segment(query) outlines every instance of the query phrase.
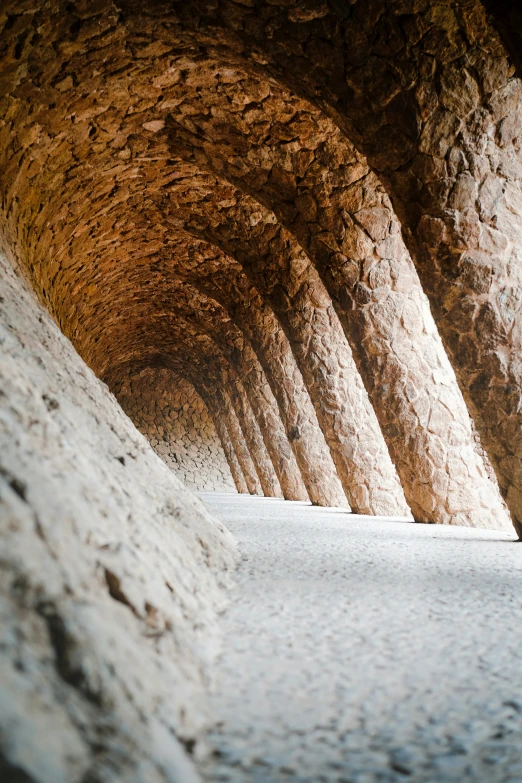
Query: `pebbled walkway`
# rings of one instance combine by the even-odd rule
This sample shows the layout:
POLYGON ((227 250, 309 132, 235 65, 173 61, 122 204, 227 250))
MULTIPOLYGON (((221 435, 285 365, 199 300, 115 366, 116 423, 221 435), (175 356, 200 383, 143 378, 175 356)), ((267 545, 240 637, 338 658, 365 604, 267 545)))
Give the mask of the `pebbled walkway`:
POLYGON ((446 783, 522 783, 522 545, 512 543, 514 534, 424 525, 354 516, 344 512, 271 499, 204 492, 202 499, 238 538, 243 556, 229 608, 223 618, 225 641, 211 700, 219 723, 207 739, 213 754, 200 768, 205 781, 239 783, 446 783))

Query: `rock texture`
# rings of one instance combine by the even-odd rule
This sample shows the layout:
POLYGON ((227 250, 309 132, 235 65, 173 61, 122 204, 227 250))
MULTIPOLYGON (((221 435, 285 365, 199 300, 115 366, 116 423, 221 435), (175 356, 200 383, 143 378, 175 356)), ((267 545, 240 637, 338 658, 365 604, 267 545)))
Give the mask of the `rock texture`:
POLYGON ((170 224, 215 245, 237 261, 278 318, 285 332, 304 380, 349 503, 359 513, 408 513, 400 485, 376 419, 330 299, 316 271, 291 235, 277 223, 276 217, 256 202, 217 180, 188 170, 186 177, 180 176, 187 170, 178 164, 178 176, 168 189, 170 224))
POLYGON ((227 391, 210 387, 202 383, 203 398, 208 402, 211 397, 214 401, 215 417, 221 417, 223 424, 227 431, 232 444, 249 492, 254 495, 262 495, 262 489, 254 462, 248 449, 247 443, 237 416, 227 391))
POLYGON ((2 530, 1 606, 2 622, 0 722, 2 779, 40 783, 70 783, 74 781, 198 781, 198 777, 185 750, 194 746, 208 718, 204 692, 207 668, 216 646, 215 613, 223 601, 221 587, 236 558, 232 537, 178 481, 128 419, 104 385, 100 383, 2 258, 0 264, 0 522, 2 530))
POLYGON ((202 399, 188 382, 165 369, 147 368, 138 374, 129 376, 113 391, 123 409, 158 454, 187 487, 198 490, 235 491, 235 486, 211 417, 202 399))
MULTIPOLYGON (((89 364, 102 376, 129 360, 170 362, 169 331, 159 329, 160 320, 172 316, 179 293, 171 283, 176 274, 222 306, 222 319, 232 319, 255 351, 270 386, 295 463, 279 431, 276 440, 291 471, 287 486, 262 414, 245 387, 257 426, 238 421, 251 457, 242 456, 252 491, 300 496, 304 485, 314 503, 341 503, 345 493, 354 509, 374 513, 412 510, 418 520, 474 525, 483 515, 504 513, 474 449, 471 426, 401 235, 405 237, 470 409, 515 517, 519 468, 516 401, 519 387, 516 315, 517 177, 517 82, 478 0, 440 6, 428 0, 366 12, 359 0, 344 10, 324 3, 274 5, 260 1, 154 5, 98 2, 3 8, 2 157, 2 226, 9 244, 26 269, 37 291, 89 364), (304 387, 297 395, 307 427, 288 414, 291 384, 275 377, 259 347, 259 320, 240 326, 234 296, 238 268, 288 341, 304 387), (158 333, 145 339, 134 323, 154 317, 158 333), (204 288, 192 262, 200 256, 208 260, 204 288), (110 368, 102 348, 104 331, 112 333, 110 368), (497 270, 486 293, 481 276, 489 264, 497 270), (215 258, 221 262, 219 287, 213 281, 215 258), (346 53, 343 40, 352 41, 352 55, 346 53)), ((183 334, 183 364, 192 366, 192 347, 210 327, 200 322, 183 334)), ((226 396, 226 365, 235 361, 218 346, 212 371, 226 396)), ((296 374, 285 359, 285 377, 296 374)))
POLYGON ((257 420, 254 414, 244 387, 236 373, 232 369, 223 380, 229 391, 233 407, 237 414, 245 440, 259 479, 263 494, 268 497, 283 497, 275 469, 265 443, 257 420))
MULTIPOLYGON (((246 493, 294 500, 438 523, 508 530, 511 524, 499 488, 522 540, 522 85, 516 42, 522 34, 508 0, 172 0, 4 0, 0 8, 0 243, 28 288, 1 261, 0 316, 0 508, 5 541, 2 556, 5 693, 0 699, 0 775, 31 783, 131 783, 197 780, 189 756, 207 718, 203 691, 221 585, 234 561, 234 544, 139 434, 101 382, 116 390, 134 416, 150 411, 140 425, 164 458, 177 460, 185 483, 246 493), (157 379, 183 378, 185 401, 167 396, 157 379), (132 387, 143 382, 149 389, 131 400, 132 387)), ((350 668, 363 734, 366 723, 363 668, 350 668)), ((451 576, 451 602, 465 607, 469 598, 451 576)), ((378 759, 368 757, 377 781, 394 780, 378 759)), ((468 638, 474 664, 482 659, 481 635, 468 638)), ((463 781, 461 766, 450 758, 441 769, 463 781)), ((318 627, 335 603, 329 593, 318 627)), ((367 666, 366 647, 351 650, 367 666)), ((378 616, 385 590, 368 614, 378 616)), ((374 566, 363 557, 365 579, 374 566)), ((450 698, 448 715, 459 709, 450 698)))
MULTIPOLYGON (((519 250, 522 231, 520 112, 522 84, 480 0, 373 3, 370 9, 360 0, 340 9, 339 4, 313 3, 303 9, 296 3, 280 6, 258 2, 237 5, 229 0, 197 0, 188 10, 182 1, 174 4, 181 23, 178 34, 205 53, 218 53, 223 58, 271 75, 324 110, 367 157, 390 194, 442 338, 516 524, 522 533, 522 464, 520 455, 522 382, 521 368, 522 342, 521 284, 519 250)), ((518 15, 512 15, 510 24, 517 24, 518 15)))
MULTIPOLYGON (((221 339, 194 325, 194 319, 180 318, 180 312, 171 301, 188 298, 193 312, 198 307, 205 314, 212 310, 223 321, 231 321, 249 343, 263 370, 277 404, 282 423, 310 499, 320 505, 347 505, 346 499, 315 410, 288 340, 274 313, 246 277, 237 262, 204 243, 188 246, 176 235, 165 243, 165 261, 153 264, 153 275, 147 267, 147 288, 152 291, 154 307, 143 308, 140 296, 137 307, 130 304, 108 323, 100 324, 94 315, 103 302, 95 294, 90 298, 89 329, 82 336, 81 350, 102 377, 112 378, 119 364, 135 360, 144 352, 150 361, 159 362, 186 374, 197 387, 211 377, 214 389, 222 388, 221 378, 226 371, 221 339), (151 321, 156 328, 153 334, 150 329, 151 321)), ((129 289, 123 291, 130 298, 144 270, 139 268, 135 273, 126 273, 124 269, 112 279, 126 278, 129 289)), ((156 213, 151 213, 150 220, 157 223, 156 213)))
MULTIPOLYGON (((401 236, 401 229, 384 188, 366 162, 332 122, 306 102, 273 85, 265 90, 261 81, 237 69, 223 72, 214 60, 190 63, 180 57, 180 71, 187 76, 174 88, 180 101, 170 112, 167 124, 171 148, 185 159, 219 175, 273 209, 279 221, 296 237, 318 270, 345 331, 403 485, 407 500, 416 518, 441 522, 457 518, 474 525, 474 514, 502 513, 495 488, 483 480, 482 458, 473 456, 473 438, 469 416, 431 315, 430 309, 401 236), (289 139, 285 144, 271 131, 275 120, 286 119, 289 139), (212 116, 217 107, 234 133, 218 133, 212 116), (473 511, 477 494, 483 498, 481 508, 473 511), (250 105, 252 95, 257 97, 255 112, 250 105)), ((365 446, 371 437, 358 419, 358 429, 364 429, 365 446)))

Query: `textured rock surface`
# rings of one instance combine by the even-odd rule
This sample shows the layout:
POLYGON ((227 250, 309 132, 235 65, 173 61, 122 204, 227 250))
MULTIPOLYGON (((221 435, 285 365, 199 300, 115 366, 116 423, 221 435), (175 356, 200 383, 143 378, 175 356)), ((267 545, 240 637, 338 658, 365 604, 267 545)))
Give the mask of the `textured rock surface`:
MULTIPOLYGON (((186 77, 173 88, 179 102, 170 110, 167 124, 170 146, 185 159, 217 173, 272 208, 279 221, 296 237, 317 268, 341 320, 400 477, 409 506, 418 520, 446 522, 451 518, 470 525, 486 513, 501 514, 497 491, 485 480, 481 456, 475 458, 469 416, 413 266, 403 242, 400 227, 384 189, 364 159, 329 119, 305 102, 272 84, 270 88, 239 70, 223 69, 213 60, 189 63, 180 55, 180 73, 186 77), (273 129, 274 123, 284 119, 289 138, 284 145, 273 129), (214 115, 219 110, 221 122, 226 120, 230 132, 222 134, 215 128, 214 115), (475 497, 482 497, 481 508, 475 508, 475 497), (249 102, 253 95, 257 98, 255 111, 249 102)), ((366 449, 372 438, 361 424, 366 449)))
MULTIPOLYGON (((220 365, 222 377, 233 381, 234 397, 241 397, 238 411, 244 421, 244 412, 250 407, 258 424, 253 423, 249 413, 249 426, 242 426, 245 434, 258 436, 254 431, 258 428, 267 450, 261 456, 265 468, 262 473, 264 494, 271 496, 279 494, 279 486, 287 499, 302 500, 308 497, 294 456, 283 427, 275 399, 265 374, 248 340, 232 322, 226 310, 185 280, 175 282, 169 274, 168 266, 164 264, 156 268, 153 278, 156 304, 164 296, 170 310, 182 324, 181 341, 184 334, 196 332, 200 338, 210 338, 211 351, 214 359, 221 354, 224 360, 220 365), (272 470, 268 464, 269 459, 272 464, 272 470)), ((107 347, 110 357, 114 344, 119 345, 119 335, 110 335, 107 347)), ((116 384, 121 374, 121 370, 116 369, 116 384)), ((181 253, 180 266, 186 257, 181 253)), ((257 444, 258 452, 263 447, 257 444)), ((119 361, 116 353, 114 361, 119 361)))
MULTIPOLYGON (((164 316, 163 324, 157 324, 156 332, 151 332, 150 325, 155 319, 153 312, 147 317, 134 318, 131 328, 118 334, 121 323, 113 324, 96 338, 98 351, 103 350, 103 363, 94 362, 98 370, 111 386, 117 387, 129 371, 129 366, 158 366, 173 370, 189 380, 209 407, 209 396, 212 402, 210 409, 221 440, 224 431, 215 423, 216 415, 221 418, 228 433, 225 439, 232 446, 235 454, 232 462, 237 462, 251 494, 279 495, 277 477, 242 385, 228 361, 207 331, 194 331, 192 324, 179 315, 179 308, 173 308, 174 312, 164 316), (158 337, 161 341, 161 352, 158 351, 158 337)), ((229 449, 223 445, 228 462, 231 455, 229 449)), ((236 482, 235 467, 229 462, 230 469, 236 482)))
MULTIPOLYGON (((506 140, 517 111, 516 84, 476 1, 444 10, 426 0, 407 10, 395 2, 385 14, 363 13, 355 2, 341 19, 338 10, 318 3, 306 14, 267 3, 231 4, 224 0, 211 7, 199 0, 187 12, 183 4, 173 4, 184 23, 179 25, 173 12, 121 3, 122 15, 109 3, 68 5, 61 14, 43 10, 5 17, 4 141, 6 155, 5 226, 12 244, 27 261, 38 290, 82 353, 95 367, 100 308, 114 289, 120 256, 143 272, 140 297, 130 293, 135 311, 151 295, 150 268, 167 255, 177 224, 226 248, 225 262, 236 256, 255 278, 287 332, 347 493, 355 509, 385 510, 375 494, 392 494, 393 471, 333 310, 339 313, 411 506, 417 518, 475 524, 471 496, 496 512, 499 502, 483 477, 481 461, 472 454, 469 423, 400 237, 399 226, 378 179, 320 109, 326 109, 383 175, 405 226, 416 228, 406 236, 418 267, 422 261, 416 231, 429 246, 438 182, 457 177, 460 189, 451 202, 437 204, 453 253, 475 252, 473 232, 458 240, 452 227, 476 188, 487 191, 481 162, 505 161, 503 178, 515 187, 517 146, 509 140, 504 154, 473 149, 492 136, 473 101, 480 82, 486 95, 508 83, 496 103, 484 101, 506 140), (253 69, 245 39, 263 47, 266 58, 256 72, 273 75, 313 101, 315 108, 264 79, 247 77, 244 69, 253 69), (326 76, 338 72, 344 33, 358 52, 346 65, 347 83, 326 76), (473 138, 462 144, 445 120, 462 105, 468 113, 457 121, 473 138), (215 184, 198 169, 211 167, 241 191, 215 184), (469 174, 455 173, 459 156, 476 156, 469 174), (413 165, 392 177, 399 161, 419 147, 413 165), (405 40, 405 46, 380 50, 375 31, 385 40, 405 40), (166 202, 185 208, 168 221, 159 207, 166 202), (111 47, 111 62, 91 70, 104 47, 111 47), (430 127, 447 134, 442 152, 430 127), (48 13, 46 35, 32 36, 48 13), (327 285, 334 302, 321 291, 317 271, 327 285), (93 209, 85 211, 85 192, 92 194, 93 209), (306 60, 317 65, 313 73, 301 69, 306 60), (451 56, 443 54, 444 40, 452 42, 451 56), (195 161, 194 182, 184 185, 195 161), (146 220, 154 206, 159 222, 146 220), (68 211, 56 211, 56 203, 69 204, 68 211), (420 197, 413 182, 425 181, 420 197), (141 242, 144 229, 151 234, 148 244, 141 242), (111 96, 93 103, 91 95, 111 96), (56 45, 65 64, 60 69, 56 45)), ((488 396, 490 419, 476 420, 506 492, 518 479, 515 413, 497 402, 516 376, 517 332, 509 334, 508 375, 487 383, 470 346, 472 337, 495 363, 496 313, 501 304, 507 320, 513 298, 505 288, 498 303, 477 301, 471 333, 453 306, 465 294, 469 273, 462 273, 455 288, 451 274, 426 267, 423 279, 444 335, 460 369, 453 343, 458 338, 468 370, 458 373, 469 403, 488 396), (441 317, 440 291, 454 314, 441 317), (454 290, 447 299, 442 279, 454 290)), ((503 213, 485 219, 480 248, 514 227, 502 228, 503 213)), ((316 485, 312 493, 317 502, 339 502, 331 491, 322 497, 316 485)), ((195 240, 182 232, 177 238, 191 254, 195 240)), ((512 258, 514 234, 500 255, 512 258)), ((128 301, 113 313, 131 313, 128 301)), ((509 501, 515 509, 517 494, 513 488, 509 501)))
MULTIPOLYGON (((301 499, 373 513, 411 512, 422 521, 509 529, 508 519, 481 449, 485 448, 522 539, 522 83, 484 7, 492 7, 511 50, 522 33, 505 0, 241 0, 5 0, 0 9, 0 232, 10 255, 87 366, 116 389, 131 375, 184 377, 206 405, 238 492, 301 499)), ((41 783, 190 782, 196 774, 187 756, 205 723, 205 659, 211 652, 220 584, 234 560, 231 538, 168 471, 54 325, 8 272, 1 289, 0 500, 6 545, 2 606, 8 697, 0 699, 0 776, 41 783)), ((399 778, 513 783, 522 777, 510 754, 520 732, 518 699, 510 702, 519 619, 515 606, 500 612, 499 583, 508 599, 519 584, 501 569, 518 570, 514 552, 491 550, 488 534, 424 530, 386 525, 383 539, 365 522, 349 523, 355 542, 343 535, 344 518, 323 528, 318 557, 292 521, 267 544, 272 563, 255 565, 253 595, 231 612, 230 634, 243 627, 247 652, 256 612, 290 620, 254 642, 266 661, 255 660, 275 691, 303 678, 320 683, 301 711, 284 700, 285 759, 237 757, 243 752, 236 723, 229 732, 233 749, 210 778, 247 775, 264 783, 293 775, 292 747, 303 778, 346 781, 392 783, 399 778), (292 633, 299 639, 299 664, 276 679, 292 633), (455 556, 463 541, 471 564, 455 556), (492 651, 491 640, 504 635, 502 650, 492 651), (276 600, 269 579, 281 580, 276 600), (300 584, 296 598, 288 574, 300 584)), ((244 679, 237 693, 252 714, 252 742, 283 752, 265 713, 243 694, 244 679)), ((247 676, 249 664, 232 650, 225 676, 247 676)), ((184 416, 183 438, 202 444, 206 437, 184 416)), ((237 718, 239 701, 227 705, 237 718)))
POLYGON ((455 0, 442 4, 432 0, 367 4, 358 0, 347 7, 317 2, 302 12, 299 4, 276 6, 270 3, 197 0, 188 8, 178 0, 175 10, 190 33, 178 29, 178 35, 199 46, 201 52, 219 53, 221 57, 270 74, 327 112, 367 157, 388 189, 423 286, 430 299, 435 320, 513 516, 522 530, 522 464, 520 454, 522 426, 522 336, 520 240, 522 235, 522 149, 520 143, 520 108, 522 85, 480 0, 455 0))
MULTIPOLYGON (((248 494, 249 490, 242 467, 239 460, 236 448, 226 423, 225 417, 214 396, 211 395, 206 398, 206 404, 212 416, 216 430, 220 439, 233 479, 238 493, 248 494)), ((205 391, 202 387, 199 392, 204 395, 205 391)))
POLYGON ((254 414, 244 387, 240 379, 232 368, 223 380, 224 384, 229 392, 232 404, 237 414, 241 429, 257 473, 263 494, 268 497, 283 497, 275 469, 265 443, 257 420, 254 414))
POLYGON ((133 376, 127 378, 117 387, 112 390, 121 406, 136 426, 149 441, 156 452, 187 487, 200 490, 235 491, 235 486, 211 417, 202 399, 190 384, 166 369, 148 368, 133 376))
POLYGON ((288 338, 350 505, 361 513, 407 513, 407 505, 378 424, 331 301, 315 269, 290 233, 278 224, 275 215, 247 196, 243 196, 234 188, 208 175, 200 175, 191 167, 178 164, 176 181, 171 183, 166 196, 170 224, 215 245, 237 261, 278 318, 288 338))
POLYGON ((209 399, 213 400, 215 404, 214 410, 218 411, 217 415, 221 417, 234 448, 235 453, 247 486, 248 492, 252 494, 262 495, 263 493, 255 465, 250 453, 236 413, 230 399, 228 392, 224 389, 208 386, 202 383, 203 398, 209 405, 209 399))
POLYGON ((205 780, 233 783, 447 783, 518 783, 522 778, 522 688, 519 675, 522 610, 518 597, 522 566, 513 534, 377 520, 275 500, 219 495, 203 496, 210 509, 237 535, 242 557, 230 606, 223 620, 228 643, 214 680, 213 703, 219 725, 208 739, 216 754, 204 771, 205 780))
POLYGON ((26 291, 3 258, 0 264, 0 522, 2 530, 1 605, 2 623, 0 721, 2 779, 50 783, 69 783, 73 781, 196 781, 198 777, 183 749, 193 744, 208 719, 205 695, 206 671, 216 645, 215 614, 222 601, 221 586, 236 558, 232 537, 181 484, 126 417, 106 387, 97 380, 45 312, 26 291))

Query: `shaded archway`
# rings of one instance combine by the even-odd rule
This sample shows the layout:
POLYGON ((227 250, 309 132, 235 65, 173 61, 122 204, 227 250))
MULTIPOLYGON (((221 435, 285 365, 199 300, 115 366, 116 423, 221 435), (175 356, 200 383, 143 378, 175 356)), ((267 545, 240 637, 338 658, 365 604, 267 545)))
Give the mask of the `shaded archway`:
MULTIPOLYGON (((371 122, 368 98, 374 101, 370 111, 377 111, 377 97, 367 84, 364 88, 364 100, 351 102, 343 114, 338 107, 347 97, 362 94, 355 81, 346 88, 331 73, 338 71, 340 60, 338 54, 332 57, 326 54, 334 52, 342 29, 355 34, 359 28, 369 31, 368 25, 381 26, 392 25, 395 9, 374 18, 358 19, 357 3, 341 21, 333 10, 325 6, 310 9, 303 13, 282 8, 263 6, 255 19, 251 10, 233 8, 224 2, 209 10, 202 2, 194 4, 192 18, 184 18, 184 8, 176 3, 177 21, 171 10, 168 21, 159 7, 151 17, 146 8, 137 9, 130 3, 122 4, 122 15, 102 20, 96 9, 85 10, 71 6, 63 10, 59 30, 51 34, 49 41, 32 38, 32 31, 42 17, 38 10, 21 20, 14 14, 8 27, 21 37, 21 44, 14 54, 23 62, 28 58, 31 63, 31 80, 37 92, 31 93, 31 99, 44 108, 53 96, 55 109, 37 116, 44 122, 36 127, 34 110, 26 103, 29 93, 20 88, 25 76, 16 68, 8 71, 7 88, 13 92, 6 100, 9 107, 8 116, 17 117, 17 133, 14 139, 14 148, 8 150, 15 165, 21 164, 11 184, 11 196, 22 178, 27 175, 26 193, 38 191, 39 204, 22 203, 22 198, 15 209, 10 209, 6 229, 9 241, 20 257, 25 254, 37 289, 46 300, 55 296, 48 289, 68 251, 60 259, 61 251, 70 244, 75 253, 85 251, 85 240, 79 227, 71 232, 71 210, 81 213, 82 205, 80 191, 92 185, 94 195, 124 204, 127 190, 134 187, 136 179, 142 179, 142 191, 151 194, 159 184, 167 185, 168 172, 162 171, 163 179, 148 179, 124 164, 136 155, 159 161, 163 153, 158 149, 157 134, 163 130, 165 119, 176 114, 175 89, 170 96, 169 91, 179 79, 180 55, 171 52, 173 42, 193 47, 186 50, 186 65, 190 70, 198 56, 217 56, 226 67, 232 65, 224 79, 232 98, 237 97, 238 68, 257 74, 258 79, 251 80, 253 102, 259 102, 270 88, 270 79, 276 79, 309 99, 316 108, 332 116, 337 124, 368 157, 370 164, 379 169, 376 154, 372 153, 371 138, 376 128, 371 122), (117 30, 118 48, 114 50, 115 59, 133 52, 132 75, 127 61, 114 77, 111 73, 111 66, 105 66, 93 75, 89 69, 104 41, 110 39, 113 29, 117 30), (321 66, 296 76, 296 70, 303 65, 303 59, 293 51, 293 65, 282 74, 281 63, 285 61, 284 46, 297 30, 300 48, 313 61, 322 49, 321 66), (63 50, 67 65, 64 69, 43 68, 45 53, 56 35, 69 43, 63 50), (70 206, 61 216, 69 225, 46 232, 46 197, 70 206), (78 112, 78 96, 95 85, 97 79, 100 86, 98 96, 88 111, 78 112), (46 248, 54 255, 49 274, 42 275, 44 267, 30 258, 34 251, 36 239, 40 251, 46 248), (155 43, 153 48, 146 50, 135 33, 139 28, 139 20, 146 25, 148 31, 154 31, 155 43), (252 43, 265 27, 269 18, 268 34, 253 47, 254 57, 246 56, 245 35, 252 43), (22 225, 31 226, 31 236, 25 250, 20 243, 20 227, 14 225, 17 221, 22 225), (364 116, 364 138, 350 118, 343 122, 350 112, 364 116), (48 166, 45 179, 39 176, 39 165, 45 161, 48 166), (269 55, 261 64, 256 53, 263 47, 269 55), (68 130, 55 135, 51 127, 53 122, 68 130), (109 174, 104 182, 95 175, 96 168, 109 174), (319 31, 330 44, 317 46, 319 31), (37 159, 32 154, 35 139, 39 139, 37 159), (198 9, 202 10, 202 16, 194 28, 198 9), (96 156, 96 167, 92 167, 91 150, 96 156), (285 30, 283 38, 278 32, 280 23, 285 30), (109 104, 102 98, 110 93, 111 97, 109 104), (140 86, 142 78, 147 85, 147 91, 140 86), (235 32, 229 35, 231 24, 235 32)), ((438 29, 445 30, 448 42, 457 40, 459 23, 469 32, 473 26, 476 42, 482 34, 479 9, 470 2, 469 9, 460 16, 449 10, 444 18, 430 15, 429 4, 418 13, 416 18, 427 20, 428 26, 422 33, 424 43, 438 29)), ((438 482, 432 480, 447 459, 431 450, 425 471, 418 471, 423 480, 415 480, 410 469, 410 480, 404 479, 405 486, 423 488, 424 474, 427 478, 425 489, 438 482)), ((386 138, 387 146, 381 145, 379 153, 386 152, 387 166, 396 166, 399 135, 390 132, 386 138)), ((391 49, 382 55, 387 62, 407 62, 408 57, 416 58, 417 52, 407 46, 399 51, 391 49)), ((72 336, 77 328, 78 313, 63 302, 60 316, 72 336)), ((424 428, 425 442, 412 438, 411 454, 433 439, 428 427, 424 428)), ((365 226, 362 214, 356 230, 368 236, 377 228, 373 221, 365 226)), ((408 103, 392 97, 393 110, 407 116, 408 103)), ((289 219, 282 206, 273 203, 274 215, 286 225, 289 219)), ((394 421, 389 422, 381 411, 381 416, 388 439, 393 440, 394 421)), ((391 178, 385 173, 380 177, 395 201, 391 178)), ((112 252, 117 246, 123 247, 121 239, 107 241, 105 252, 112 252)), ((336 430, 323 423, 328 438, 337 438, 336 430)), ((418 79, 431 80, 434 74, 427 74, 419 67, 418 79)), ((449 407, 443 403, 436 406, 443 419, 449 407)), ((306 245, 303 231, 293 230, 292 234, 306 245)), ((184 125, 184 131, 200 132, 202 127, 184 125)), ((401 468, 404 477, 412 466, 405 460, 401 468)), ((104 221, 108 216, 100 214, 103 232, 110 228, 104 221)), ((358 67, 352 64, 344 70, 352 76, 358 67)), ((466 448, 470 447, 471 434, 469 430, 464 437, 466 448)), ((396 122, 389 106, 385 119, 396 122)), ((218 134, 224 132, 216 116, 215 128, 218 134)), ((379 194, 379 184, 376 179, 370 190, 379 194)), ((396 204, 404 228, 404 211, 396 204)), ((383 93, 389 85, 385 78, 380 86, 383 93)), ((337 296, 337 310, 346 287, 337 296)), ((268 193, 257 192, 255 197, 262 200, 268 193)), ((308 242, 306 251, 312 255, 312 243, 308 242)), ((283 132, 279 141, 283 144, 288 140, 283 132)), ((372 58, 371 45, 364 56, 372 58)), ((433 506, 434 495, 431 491, 429 501, 433 506)), ((55 219, 60 225, 60 214, 55 214, 55 219)), ((254 192, 252 181, 246 185, 254 192)), ((349 307, 353 307, 354 300, 349 298, 349 307)), ((458 45, 451 54, 459 54, 458 45)), ((397 121, 397 128, 406 128, 397 121)), ((449 519, 456 515, 449 511, 449 519)), ((197 166, 203 165, 199 157, 197 166)), ((310 367, 309 361, 302 369, 310 367)), ((366 73, 362 64, 361 73, 366 73)), ((206 89, 203 83, 201 93, 206 89)))

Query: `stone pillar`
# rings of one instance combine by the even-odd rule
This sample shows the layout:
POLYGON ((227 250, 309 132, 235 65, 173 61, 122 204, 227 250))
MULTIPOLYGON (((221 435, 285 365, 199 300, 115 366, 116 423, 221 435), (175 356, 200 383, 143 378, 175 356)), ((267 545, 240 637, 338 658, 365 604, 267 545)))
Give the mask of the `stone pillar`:
MULTIPOLYGON (((331 295, 358 365, 404 488, 406 498, 417 520, 488 527, 490 515, 506 519, 506 513, 494 482, 488 478, 482 457, 476 450, 470 417, 409 255, 402 239, 400 226, 385 191, 372 172, 343 188, 342 169, 333 191, 323 186, 315 221, 307 224, 308 239, 304 240, 304 225, 299 226, 299 236, 314 260, 331 295)), ((312 196, 305 180, 297 201, 306 215, 312 196)), ((353 172, 348 168, 345 175, 350 182, 353 172)))
MULTIPOLYGON (((522 531, 522 275, 522 154, 519 141, 522 106, 522 82, 515 77, 500 40, 477 0, 471 0, 457 10, 448 8, 433 29, 429 68, 412 40, 406 39, 403 54, 418 71, 416 84, 404 85, 392 102, 408 111, 418 130, 413 144, 390 139, 393 148, 376 153, 375 137, 364 139, 370 162, 382 171, 404 230, 404 235, 465 398, 493 466, 519 535, 522 531)), ((385 118, 387 97, 385 90, 375 108, 385 118)), ((391 115, 380 127, 385 135, 392 123, 391 115)), ((425 23, 427 11, 416 15, 415 23, 425 23)))
POLYGON ((410 516, 410 512, 374 412, 357 370, 340 324, 329 297, 319 304, 323 291, 315 289, 307 313, 307 305, 289 300, 276 314, 285 326, 297 361, 349 502, 354 513, 389 516, 410 516))
MULTIPOLYGON (((156 297, 165 289, 170 308, 182 317, 188 328, 193 329, 195 325, 215 342, 217 352, 221 353, 240 379, 262 435, 263 440, 285 499, 306 502, 309 498, 298 465, 282 424, 277 404, 264 372, 249 342, 241 331, 232 323, 226 310, 216 301, 208 297, 186 281, 174 283, 169 277, 169 267, 165 266, 164 276, 155 286, 156 297)), ((189 266, 190 262, 180 248, 175 254, 179 264, 189 266)))
POLYGON ((238 419, 249 452, 255 467, 263 493, 266 497, 283 497, 275 471, 261 434, 259 427, 251 408, 241 381, 237 378, 232 369, 227 380, 227 391, 238 419))
POLYGON ((208 401, 212 396, 215 400, 215 407, 221 416, 233 447, 250 495, 262 495, 263 493, 254 463, 247 447, 243 433, 227 392, 223 389, 218 387, 211 388, 205 384, 201 384, 205 387, 205 401, 208 401))
POLYGON ((312 504, 326 506, 347 506, 347 501, 309 396, 287 339, 272 311, 262 303, 258 295, 231 287, 228 279, 214 275, 211 281, 194 280, 193 284, 218 301, 227 309, 234 322, 250 342, 264 371, 278 405, 281 418, 312 504))
POLYGON ((269 453, 285 499, 297 501, 305 501, 309 499, 294 453, 291 448, 282 423, 276 400, 271 389, 264 372, 254 351, 249 343, 245 341, 245 345, 242 351, 234 354, 232 361, 240 376, 262 433, 265 444, 269 453))
POLYGON ((214 398, 206 393, 208 392, 202 386, 197 387, 198 392, 204 401, 212 417, 216 431, 219 437, 238 493, 243 494, 249 494, 249 490, 225 422, 225 419, 214 398))
MULTIPOLYGON (((386 13, 365 13, 355 1, 341 16, 331 3, 321 18, 308 21, 305 40, 301 19, 289 19, 287 8, 268 7, 267 16, 261 20, 259 8, 240 7, 234 17, 234 52, 241 51, 248 62, 254 50, 258 64, 260 50, 271 75, 310 98, 318 108, 328 111, 347 135, 355 140, 385 184, 402 225, 404 235, 463 394, 492 463, 518 532, 522 533, 522 323, 522 282, 520 250, 522 235, 522 156, 519 141, 522 83, 516 79, 505 50, 480 1, 440 3, 430 0, 412 5, 405 25, 403 3, 386 4, 386 13), (326 46, 308 46, 309 41, 322 40, 327 35, 326 46), (383 47, 382 41, 401 42, 383 47)), ((201 25, 197 5, 191 4, 190 17, 182 7, 178 10, 187 26, 187 39, 197 40, 203 27, 208 51, 218 39, 222 53, 224 37, 217 27, 228 24, 227 17, 214 16, 201 25)))
MULTIPOLYGON (((316 412, 318 420, 329 448, 345 493, 353 510, 363 514, 392 515, 410 515, 399 480, 343 331, 328 294, 317 273, 291 235, 276 222, 274 215, 228 186, 224 192, 232 191, 234 206, 218 208, 207 201, 196 203, 192 200, 190 211, 180 203, 176 203, 175 221, 183 224, 185 230, 214 243, 241 264, 260 293, 268 302, 284 328, 316 412)), ((216 183, 216 198, 223 198, 218 204, 228 204, 222 191, 221 183, 216 183)), ((171 199, 175 202, 175 193, 171 193, 171 199)))
MULTIPOLYGON (((240 101, 229 115, 236 132, 226 143, 213 140, 210 119, 202 114, 196 134, 185 125, 182 105, 178 107, 180 123, 170 120, 169 131, 171 142, 186 161, 194 161, 271 206, 279 221, 292 232, 316 267, 336 309, 403 486, 405 497, 416 519, 429 522, 485 526, 492 514, 500 519, 507 516, 494 481, 487 477, 482 457, 476 450, 469 414, 432 317, 429 305, 401 236, 401 229, 385 190, 365 159, 332 123, 310 105, 281 89, 278 96, 282 106, 299 109, 303 131, 298 142, 309 151, 305 166, 296 156, 292 161, 292 201, 283 185, 290 175, 286 158, 281 161, 279 139, 268 137, 256 143, 256 136, 245 132, 250 116, 240 101), (242 157, 230 157, 231 142, 238 150, 248 146, 248 166, 242 157), (336 178, 330 176, 333 164, 336 168, 336 178)), ((243 80, 245 92, 261 88, 262 83, 250 77, 243 80)), ((206 96, 200 92, 186 95, 186 101, 204 101, 206 96)), ((263 121, 273 123, 273 116, 267 111, 263 121)))

